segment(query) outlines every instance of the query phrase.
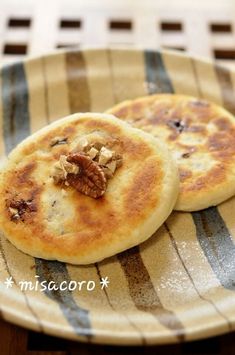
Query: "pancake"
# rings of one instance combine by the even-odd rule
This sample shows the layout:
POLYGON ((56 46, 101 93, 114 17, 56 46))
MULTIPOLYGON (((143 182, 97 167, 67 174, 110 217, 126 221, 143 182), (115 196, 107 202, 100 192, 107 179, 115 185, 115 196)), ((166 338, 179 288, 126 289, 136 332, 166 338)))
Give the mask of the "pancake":
POLYGON ((214 206, 226 200, 235 194, 235 123, 234 116, 223 108, 210 102, 192 97, 182 95, 166 94, 157 94, 123 102, 106 111, 130 123, 135 127, 140 128, 163 140, 171 151, 174 159, 178 166, 180 178, 180 191, 178 199, 176 203, 175 209, 182 211, 195 211, 204 209, 210 206, 214 206))
POLYGON ((75 114, 55 122, 24 140, 10 154, 0 174, 0 228, 8 239, 20 250, 35 257, 51 260, 57 260, 74 264, 86 264, 96 262, 136 245, 150 237, 171 213, 178 195, 179 183, 178 170, 165 145, 157 141, 153 136, 132 127, 128 124, 110 115, 87 113, 85 114, 75 114))

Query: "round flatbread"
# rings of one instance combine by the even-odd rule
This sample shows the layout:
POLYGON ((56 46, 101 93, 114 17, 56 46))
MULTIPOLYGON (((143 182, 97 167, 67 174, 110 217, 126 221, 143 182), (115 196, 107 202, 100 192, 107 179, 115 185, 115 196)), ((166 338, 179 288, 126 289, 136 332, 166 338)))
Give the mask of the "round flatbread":
POLYGON ((221 107, 210 102, 183 95, 165 94, 158 94, 127 101, 126 101, 112 108, 107 111, 128 122, 134 126, 142 129, 165 141, 170 149, 177 164, 179 169, 180 179, 180 193, 175 208, 176 210, 187 211, 194 211, 203 209, 211 206, 216 205, 229 198, 235 194, 235 121, 233 116, 227 111, 221 107))
POLYGON ((86 264, 99 261, 142 242, 151 236, 169 215, 173 208, 177 198, 179 185, 178 170, 164 144, 156 140, 153 136, 132 127, 128 124, 110 115, 87 113, 85 114, 75 114, 60 120, 35 133, 17 146, 11 153, 0 175, 0 227, 10 241, 19 249, 35 257, 61 261, 77 264, 86 264))

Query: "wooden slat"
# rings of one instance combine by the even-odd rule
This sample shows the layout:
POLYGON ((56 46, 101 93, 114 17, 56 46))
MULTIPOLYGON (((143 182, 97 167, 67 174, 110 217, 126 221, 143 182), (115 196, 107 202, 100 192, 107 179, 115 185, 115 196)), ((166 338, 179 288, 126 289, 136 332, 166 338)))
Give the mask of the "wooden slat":
POLYGON ((1 355, 12 355, 19 354, 26 355, 27 353, 27 344, 28 332, 27 330, 5 322, 6 321, 0 320, 0 330, 1 336, 0 347, 0 351, 1 355))

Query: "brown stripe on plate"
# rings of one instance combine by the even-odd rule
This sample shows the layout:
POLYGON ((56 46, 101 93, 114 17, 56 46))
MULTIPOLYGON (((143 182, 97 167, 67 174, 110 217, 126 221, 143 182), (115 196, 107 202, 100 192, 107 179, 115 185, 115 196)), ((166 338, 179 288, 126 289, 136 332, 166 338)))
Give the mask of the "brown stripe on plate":
POLYGON ((223 100, 223 103, 226 109, 235 115, 235 97, 234 88, 232 80, 229 69, 227 67, 216 64, 214 66, 218 80, 221 90, 221 96, 223 100))
POLYGON ((113 85, 112 81, 111 70, 109 63, 108 50, 86 50, 83 54, 85 60, 87 80, 90 95, 90 110, 94 112, 103 112, 108 108, 114 105, 113 85))
POLYGON ((42 78, 44 78, 45 92, 44 90, 45 98, 45 103, 47 106, 46 110, 48 115, 48 121, 51 122, 68 115, 70 113, 69 98, 67 83, 66 65, 65 54, 63 53, 58 53, 55 55, 51 55, 42 57, 43 67, 42 74, 42 78))
MULTIPOLYGON (((83 280, 87 281, 91 280, 95 282, 96 287, 90 292, 86 290, 86 285, 80 290, 73 291, 73 298, 79 300, 79 305, 82 307, 89 307, 90 317, 92 324, 92 328, 95 329, 94 335, 92 340, 95 341, 96 337, 103 333, 111 330, 111 326, 109 320, 111 318, 115 328, 115 331, 126 336, 127 332, 133 333, 133 328, 131 328, 125 313, 117 312, 113 306, 111 305, 107 296, 107 292, 111 287, 116 291, 116 283, 117 275, 113 279, 110 273, 110 269, 103 275, 104 277, 108 276, 110 282, 109 287, 102 290, 100 283, 99 275, 96 269, 100 269, 100 266, 92 264, 85 266, 79 266, 67 265, 67 268, 70 278, 78 281, 83 280), (115 284, 113 284, 113 280, 115 280, 115 284), (98 316, 102 313, 102 317, 98 316)), ((136 329, 134 329, 134 337, 139 344, 141 344, 141 339, 138 333, 136 335, 136 329)))
POLYGON ((82 112, 86 112, 90 110, 90 103, 89 88, 87 80, 86 64, 82 51, 72 51, 65 53, 67 79, 68 93, 69 97, 70 113, 82 112))
MULTIPOLYGON (((130 292, 129 283, 127 277, 126 279, 125 271, 118 260, 118 256, 114 256, 103 261, 98 264, 100 273, 103 276, 108 276, 110 281, 110 286, 106 289, 107 295, 114 309, 120 314, 126 315, 126 318, 134 325, 138 327, 139 331, 145 339, 147 344, 153 344, 164 338, 164 343, 171 339, 175 337, 171 330, 160 323, 155 316, 147 312, 143 313, 143 311, 137 308, 133 299, 130 292)), ((129 332, 130 335, 134 340, 135 332, 132 336, 133 331, 129 324, 129 332)))
MULTIPOLYGON (((44 81, 44 93, 46 107, 45 114, 47 114, 47 121, 52 121, 60 117, 59 109, 61 104, 63 107, 63 113, 65 116, 70 114, 69 101, 67 87, 67 81, 65 63, 65 54, 59 54, 59 57, 55 56, 43 57, 42 70, 44 81), (55 74, 53 69, 60 70, 60 81, 58 87, 57 86, 54 79, 55 74), (55 100, 61 101, 59 105, 55 106, 55 100)), ((58 304, 65 318, 77 335, 87 336, 89 340, 92 335, 92 328, 90 323, 89 312, 88 310, 78 305, 71 292, 67 290, 62 292, 59 289, 54 291, 45 291, 46 296, 58 304)), ((70 278, 66 264, 55 261, 48 261, 36 258, 35 259, 36 273, 39 277, 40 281, 46 281, 46 283, 53 282, 57 285, 63 281, 69 282, 70 278)), ((37 119, 35 115, 33 119, 37 119)))
MULTIPOLYGON (((100 263, 96 265, 93 264, 85 266, 67 265, 67 269, 71 280, 75 280, 80 281, 84 280, 88 282, 90 280, 94 281, 96 286, 95 289, 90 292, 86 290, 86 285, 80 290, 73 291, 73 295, 74 299, 79 301, 79 305, 84 308, 89 308, 90 318, 92 325, 92 329, 95 329, 92 340, 94 342, 97 336, 101 333, 110 332, 110 316, 112 319, 117 333, 122 333, 125 338, 127 333, 131 334, 133 333, 133 329, 124 312, 120 312, 115 310, 110 303, 106 292, 106 288, 102 289, 101 288, 99 276, 96 269, 100 269, 100 263), (98 308, 98 313, 104 315, 101 317, 97 315, 97 310, 98 308)), ((116 291, 116 284, 117 276, 115 273, 115 278, 112 278, 109 267, 106 273, 101 276, 107 277, 108 275, 110 283, 108 290, 112 287, 116 291), (115 285, 113 285, 113 280, 115 280, 115 285)), ((134 329, 134 333, 133 335, 136 340, 137 337, 137 343, 142 344, 140 334, 136 334, 136 329, 134 329)))
POLYGON ((176 337, 181 341, 183 341, 185 332, 184 327, 174 312, 165 308, 161 302, 152 282, 147 269, 146 268, 141 257, 138 247, 134 247, 118 255, 118 259, 124 271, 126 278, 128 282, 129 290, 130 294, 137 309, 144 312, 152 314, 162 325, 171 330, 176 337))
POLYGON ((33 133, 46 125, 49 121, 47 86, 44 70, 43 57, 38 59, 33 59, 29 61, 26 61, 24 65, 28 84, 29 94, 29 103, 28 101, 30 116, 30 129, 31 133, 33 133))
MULTIPOLYGON (((133 322, 127 313, 122 313, 116 309, 115 305, 112 302, 110 296, 109 298, 108 289, 107 291, 105 287, 103 290, 103 291, 106 297, 108 303, 111 309, 115 312, 118 317, 123 316, 126 320, 128 324, 128 327, 127 332, 131 327, 136 333, 137 331, 137 335, 140 340, 140 344, 143 345, 147 345, 146 340, 139 326, 133 322)), ((101 268, 97 262, 95 265, 95 266, 97 270, 97 274, 100 280, 101 281, 103 277, 102 276, 101 268)), ((122 332, 123 330, 123 324, 122 326, 122 332)))

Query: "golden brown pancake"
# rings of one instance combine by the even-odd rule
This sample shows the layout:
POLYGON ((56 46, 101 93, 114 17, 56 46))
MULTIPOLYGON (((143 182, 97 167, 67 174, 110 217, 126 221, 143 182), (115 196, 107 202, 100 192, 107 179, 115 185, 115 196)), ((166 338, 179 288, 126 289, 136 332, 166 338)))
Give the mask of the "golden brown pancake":
POLYGON ((210 102, 192 97, 182 95, 166 94, 159 94, 135 99, 123 102, 112 108, 107 111, 130 123, 135 127, 142 129, 165 141, 171 151, 179 169, 180 179, 180 193, 175 208, 176 210, 187 211, 194 211, 216 205, 229 198, 235 194, 235 121, 233 116, 227 111, 221 107, 210 102))
POLYGON ((177 167, 173 162, 167 148, 152 136, 110 115, 89 113, 85 114, 75 114, 52 124, 26 139, 11 152, 0 176, 0 228, 15 246, 26 253, 36 257, 78 264, 84 264, 96 262, 140 243, 150 237, 168 216, 173 208, 178 195, 179 180, 177 167), (82 152, 84 139, 89 141, 89 151, 82 152), (106 175, 107 166, 114 173, 110 176, 106 175), (99 154, 94 158, 94 151, 99 149, 99 154), (108 157, 111 151, 112 158, 108 157))

